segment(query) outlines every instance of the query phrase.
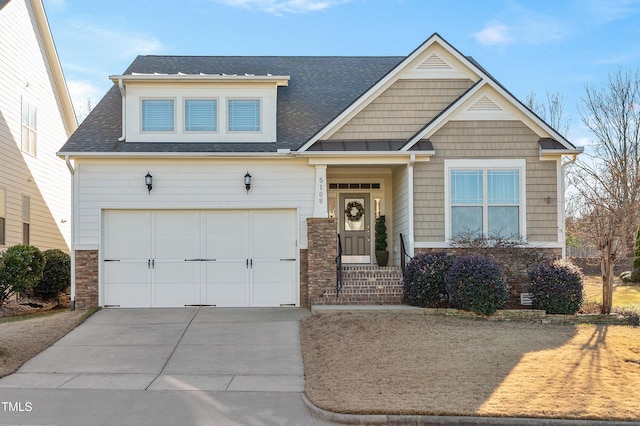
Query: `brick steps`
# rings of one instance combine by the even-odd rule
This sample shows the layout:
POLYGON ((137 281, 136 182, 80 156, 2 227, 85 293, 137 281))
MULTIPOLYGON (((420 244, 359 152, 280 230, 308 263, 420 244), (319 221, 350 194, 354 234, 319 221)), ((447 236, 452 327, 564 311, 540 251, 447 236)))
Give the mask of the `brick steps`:
POLYGON ((314 298, 310 301, 312 305, 366 305, 389 304, 401 304, 403 292, 402 275, 401 270, 398 266, 386 267, 380 267, 372 265, 365 265, 361 266, 343 266, 342 279, 343 286, 337 297, 334 288, 332 292, 327 292, 320 297, 314 298))

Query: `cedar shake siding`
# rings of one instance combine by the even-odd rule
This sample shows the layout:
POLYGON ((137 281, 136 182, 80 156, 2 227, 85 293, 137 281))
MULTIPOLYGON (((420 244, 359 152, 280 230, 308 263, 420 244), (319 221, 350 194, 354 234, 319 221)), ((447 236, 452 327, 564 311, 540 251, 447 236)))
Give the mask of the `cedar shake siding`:
POLYGON ((367 106, 330 138, 331 140, 408 139, 441 112, 474 84, 472 80, 399 80, 367 106))
POLYGON ((526 159, 527 224, 527 239, 532 242, 554 242, 558 240, 557 191, 557 163, 553 161, 541 161, 539 155, 538 136, 520 121, 451 121, 429 138, 435 148, 435 155, 430 162, 416 163, 414 173, 414 194, 415 238, 417 242, 441 242, 445 240, 444 159, 497 159, 520 158, 526 159))

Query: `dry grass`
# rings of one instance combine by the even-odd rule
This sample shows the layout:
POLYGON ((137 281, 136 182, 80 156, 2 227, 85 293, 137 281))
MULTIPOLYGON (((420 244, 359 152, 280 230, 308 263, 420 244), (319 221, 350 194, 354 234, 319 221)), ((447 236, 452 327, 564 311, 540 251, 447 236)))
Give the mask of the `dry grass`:
MULTIPOLYGON (((625 306, 633 304, 640 304, 640 285, 621 285, 622 283, 618 277, 615 277, 614 281, 613 302, 613 306, 625 306)), ((602 303, 602 280, 600 276, 585 276, 585 281, 584 286, 585 290, 586 300, 595 301, 598 303, 602 303)))
POLYGON ((640 327, 582 325, 578 326, 507 322, 501 323, 432 316, 383 313, 379 314, 353 314, 317 315, 305 318, 300 325, 306 378, 306 395, 317 406, 331 411, 348 413, 468 415, 521 417, 636 420, 640 418, 640 327))
POLYGON ((54 343, 77 326, 87 314, 82 311, 52 311, 45 314, 32 315, 21 317, 5 317, 0 323, 0 378, 16 371, 22 364, 54 343))

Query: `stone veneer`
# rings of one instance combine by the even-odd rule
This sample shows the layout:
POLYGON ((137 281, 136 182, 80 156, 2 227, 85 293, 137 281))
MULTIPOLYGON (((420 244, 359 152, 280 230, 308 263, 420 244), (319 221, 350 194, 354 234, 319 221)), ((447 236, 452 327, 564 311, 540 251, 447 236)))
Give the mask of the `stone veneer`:
POLYGON ((306 301, 303 301, 306 295, 301 294, 301 305, 309 306, 315 298, 320 298, 329 293, 335 293, 335 289, 336 269, 335 260, 337 252, 337 219, 333 218, 307 218, 308 240, 307 263, 307 288, 306 301))
POLYGON ((98 270, 99 266, 98 257, 98 250, 77 250, 75 253, 75 269, 76 273, 75 280, 75 307, 78 309, 86 309, 92 307, 97 307, 99 304, 99 285, 98 270))

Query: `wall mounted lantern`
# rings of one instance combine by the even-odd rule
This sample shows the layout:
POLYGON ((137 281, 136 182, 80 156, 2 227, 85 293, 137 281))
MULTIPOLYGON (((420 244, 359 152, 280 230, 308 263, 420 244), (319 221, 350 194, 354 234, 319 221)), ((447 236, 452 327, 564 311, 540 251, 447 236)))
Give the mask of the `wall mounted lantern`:
POLYGON ((251 180, 252 176, 250 175, 248 171, 247 172, 244 176, 244 180, 245 188, 247 192, 247 194, 251 187, 251 180))
POLYGON ((148 172, 145 177, 145 183, 147 187, 149 194, 152 189, 152 175, 148 172))

